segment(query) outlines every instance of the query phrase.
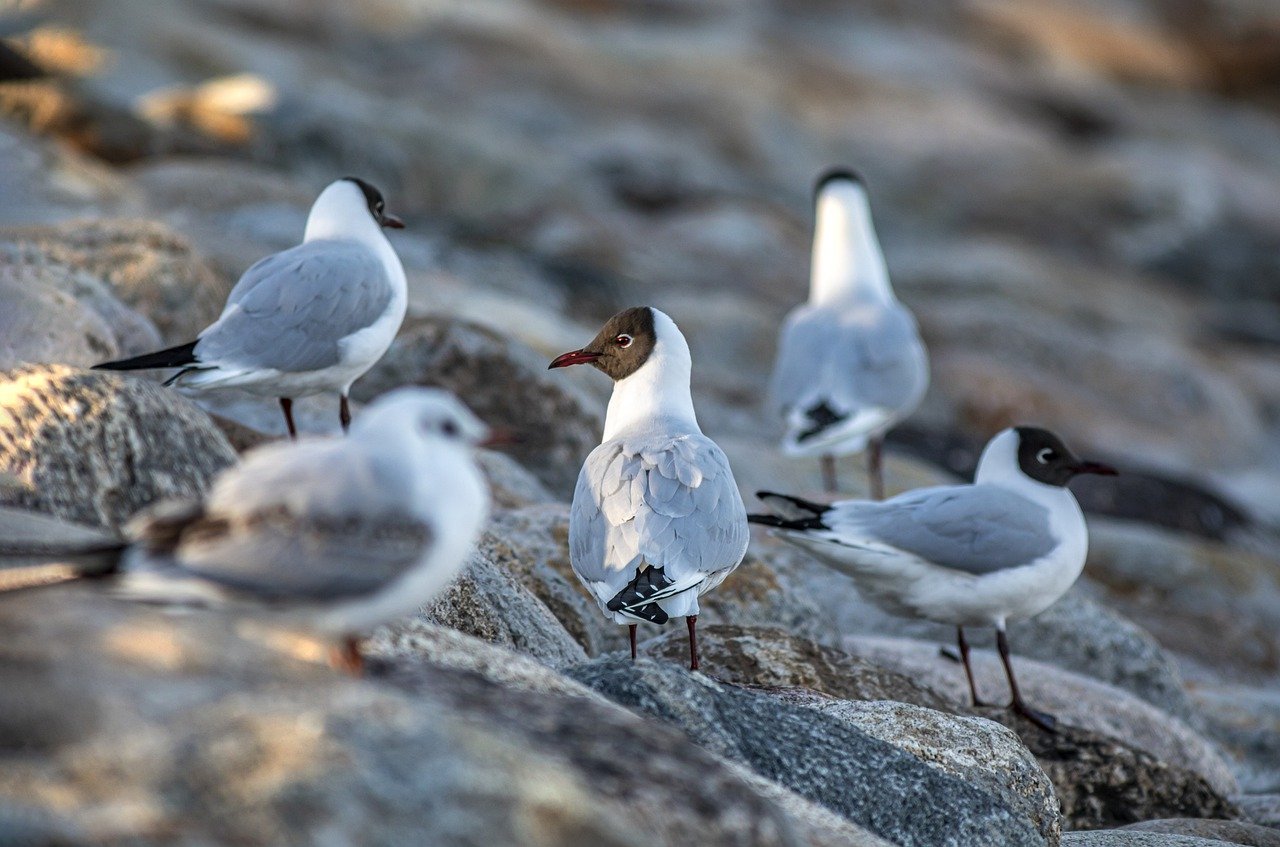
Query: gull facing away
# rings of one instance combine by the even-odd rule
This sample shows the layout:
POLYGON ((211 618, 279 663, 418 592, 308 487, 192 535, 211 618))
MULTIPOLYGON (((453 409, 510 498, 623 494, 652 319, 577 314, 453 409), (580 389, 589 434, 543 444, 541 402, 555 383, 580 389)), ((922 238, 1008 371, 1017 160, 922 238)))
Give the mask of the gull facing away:
POLYGON ((405 270, 381 228, 404 228, 400 219, 386 212, 384 198, 376 187, 350 176, 329 185, 311 206, 302 244, 262 259, 247 270, 231 291, 222 315, 192 342, 149 354, 96 365, 96 369, 129 370, 177 367, 179 371, 166 382, 197 392, 231 387, 279 399, 290 437, 297 438, 291 405, 294 398, 323 393, 340 395, 340 421, 344 432, 350 428, 349 387, 381 358, 398 331, 408 306, 405 270))
POLYGON ((648 306, 627 309, 611 318, 587 347, 556 357, 550 368, 590 363, 614 380, 601 444, 586 458, 577 482, 570 513, 570 549, 572 569, 605 614, 617 624, 628 624, 632 659, 636 656, 636 620, 664 624, 672 617, 686 617, 692 670, 699 669, 696 629, 700 595, 720 584, 745 556, 749 534, 745 509, 725 453, 698 427, 690 392, 691 360, 688 344, 674 322, 664 313, 648 306))
POLYGON ((833 493, 837 488, 835 456, 866 451, 872 499, 883 499, 881 454, 885 433, 916 410, 930 382, 927 356, 912 314, 898 302, 890 285, 886 264, 874 230, 866 189, 858 176, 848 170, 833 170, 820 177, 815 190, 816 223, 812 251, 809 301, 788 314, 780 332, 779 348, 769 391, 771 408, 786 422, 782 449, 791 456, 821 456, 825 489, 833 493))
POLYGON ((1007 621, 1029 618, 1047 609, 1073 585, 1084 566, 1088 538, 1083 513, 1066 484, 1077 474, 1116 474, 1109 466, 1077 459, 1055 435, 1041 428, 1019 427, 1002 431, 989 442, 981 457, 974 484, 921 488, 881 502, 851 500, 824 505, 770 492, 757 494, 774 514, 749 516, 750 521, 774 527, 778 536, 812 553, 820 561, 852 578, 861 593, 887 612, 956 626, 958 643, 974 705, 984 705, 977 694, 964 632, 965 626, 993 626, 1012 695, 1011 709, 1051 731, 1055 718, 1027 706, 1021 698, 1011 662, 1005 630, 1007 621))
MULTIPOLYGON (((191 604, 269 613, 301 629, 340 643, 334 662, 355 672, 362 665, 356 636, 418 609, 460 571, 489 512, 489 493, 473 453, 489 434, 485 426, 450 393, 432 389, 406 388, 376 399, 353 425, 349 438, 310 438, 261 446, 218 477, 204 502, 167 502, 133 520, 128 528, 129 541, 118 547, 119 593, 131 599, 168 604, 191 604)), ((35 569, 32 584, 48 581, 35 569)))

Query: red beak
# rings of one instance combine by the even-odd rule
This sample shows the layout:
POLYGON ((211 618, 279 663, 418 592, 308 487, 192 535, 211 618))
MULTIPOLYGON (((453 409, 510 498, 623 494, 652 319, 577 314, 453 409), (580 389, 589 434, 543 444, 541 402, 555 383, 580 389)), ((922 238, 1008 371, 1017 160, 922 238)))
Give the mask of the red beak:
POLYGON ((505 429, 491 428, 488 437, 479 443, 480 447, 488 448, 511 445, 522 443, 522 438, 515 433, 505 429))
POLYGON ((381 225, 386 228, 399 229, 404 229, 405 225, 400 217, 390 214, 384 214, 380 221, 381 225))
POLYGON ((553 360, 548 367, 548 369, 560 368, 569 366, 594 362, 600 358, 602 354, 585 350, 578 350, 565 353, 553 360))
POLYGON ((1097 462, 1089 461, 1081 461, 1076 464, 1073 469, 1076 474, 1088 474, 1112 476, 1118 475, 1117 470, 1112 466, 1097 462))

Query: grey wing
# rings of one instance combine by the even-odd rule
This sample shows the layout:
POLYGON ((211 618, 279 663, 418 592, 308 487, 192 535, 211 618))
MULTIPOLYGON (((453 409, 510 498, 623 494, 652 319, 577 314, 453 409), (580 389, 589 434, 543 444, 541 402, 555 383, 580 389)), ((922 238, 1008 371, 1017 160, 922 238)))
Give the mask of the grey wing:
POLYGON ((824 402, 843 416, 865 408, 904 409, 915 407, 928 385, 927 357, 913 317, 904 307, 895 303, 882 310, 862 310, 844 314, 829 308, 805 305, 790 314, 781 332, 779 351, 770 389, 771 403, 779 413, 797 407, 805 411, 824 402))
POLYGON ((182 531, 174 556, 179 566, 203 578, 258 595, 315 599, 337 599, 377 591, 429 554, 434 533, 428 523, 407 513, 402 505, 411 498, 394 457, 351 449, 348 442, 320 439, 287 445, 268 445, 250 452, 238 467, 223 474, 212 488, 203 515, 182 531))
POLYGON ((597 596, 606 594, 592 583, 607 586, 606 600, 632 580, 640 563, 663 568, 675 586, 691 587, 716 572, 737 566, 745 553, 748 541, 747 515, 726 457, 715 443, 698 433, 643 442, 612 441, 600 446, 589 457, 580 475, 571 513, 570 538, 571 559, 576 573, 597 596))
POLYGON ((246 523, 230 523, 209 517, 193 526, 185 535, 176 553, 176 564, 190 574, 262 599, 331 602, 358 598, 379 592, 407 572, 429 553, 433 535, 426 523, 405 518, 376 521, 318 517, 299 518, 282 510, 252 515, 246 523))
POLYGON ((1029 564, 1052 551, 1056 543, 1047 509, 1008 490, 990 485, 938 487, 883 503, 853 502, 838 505, 824 521, 836 532, 886 544, 942 567, 979 575, 1029 564))
POLYGON ((201 333, 194 353, 201 362, 252 369, 270 368, 287 372, 318 370, 340 362, 340 341, 376 322, 389 308, 395 295, 392 283, 378 257, 358 244, 319 239, 266 258, 250 268, 233 289, 221 318, 201 333))

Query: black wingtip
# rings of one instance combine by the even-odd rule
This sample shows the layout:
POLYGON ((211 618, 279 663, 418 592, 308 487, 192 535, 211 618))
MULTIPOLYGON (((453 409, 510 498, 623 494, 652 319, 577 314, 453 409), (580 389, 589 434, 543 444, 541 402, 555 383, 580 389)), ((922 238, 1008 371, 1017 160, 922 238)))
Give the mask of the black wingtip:
POLYGON ((180 345, 127 359, 105 362, 94 365, 91 369, 98 370, 135 370, 180 367, 198 363, 194 353, 197 340, 180 345))
POLYGON ((791 495, 764 490, 756 491, 757 498, 763 501, 770 499, 782 500, 802 510, 817 516, 825 514, 833 509, 831 505, 817 502, 791 495))

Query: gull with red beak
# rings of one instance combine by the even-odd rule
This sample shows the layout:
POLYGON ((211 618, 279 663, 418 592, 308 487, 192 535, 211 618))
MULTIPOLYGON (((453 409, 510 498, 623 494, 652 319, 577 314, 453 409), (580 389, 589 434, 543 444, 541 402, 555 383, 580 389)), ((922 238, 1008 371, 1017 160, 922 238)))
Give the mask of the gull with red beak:
POLYGON ((1011 708, 1049 731, 1055 726, 1053 717, 1028 707, 1019 694, 1005 632, 1007 622, 1038 615, 1062 596, 1077 580, 1086 559, 1088 536, 1082 511, 1066 484, 1078 474, 1115 474, 1109 466, 1077 459, 1055 435, 1041 428, 1019 427, 1002 431, 989 442, 981 457, 974 484, 918 489, 881 502, 851 500, 825 505, 771 492, 757 494, 774 514, 749 516, 750 521, 775 528, 778 536, 802 548, 832 568, 849 576, 867 598, 889 613, 957 626, 958 643, 974 705, 983 705, 975 688, 964 631, 965 626, 991 626, 997 630, 997 644, 1012 693, 1011 708))
POLYGON ((631 654, 635 659, 637 620, 663 625, 672 617, 686 617, 689 634, 691 669, 699 669, 696 629, 700 595, 720 584, 745 556, 749 535, 745 509, 726 456, 699 428, 690 395, 691 355, 683 335, 668 315, 650 307, 637 307, 615 314, 587 346, 554 359, 549 368, 590 363, 615 381, 601 444, 590 453, 579 475, 570 514, 570 555, 574 571, 609 619, 629 626, 631 654))
POLYGON ((340 422, 345 432, 351 423, 347 396, 352 383, 370 369, 387 350, 406 314, 407 290, 405 271, 382 228, 404 228, 401 219, 386 212, 384 198, 377 188, 359 178, 347 177, 330 184, 311 206, 302 244, 262 259, 247 270, 231 291, 222 315, 192 342, 141 356, 95 365, 102 370, 181 369, 166 382, 196 392, 233 387, 279 400, 290 437, 297 437, 291 407, 294 398, 330 392, 340 395, 340 422))

